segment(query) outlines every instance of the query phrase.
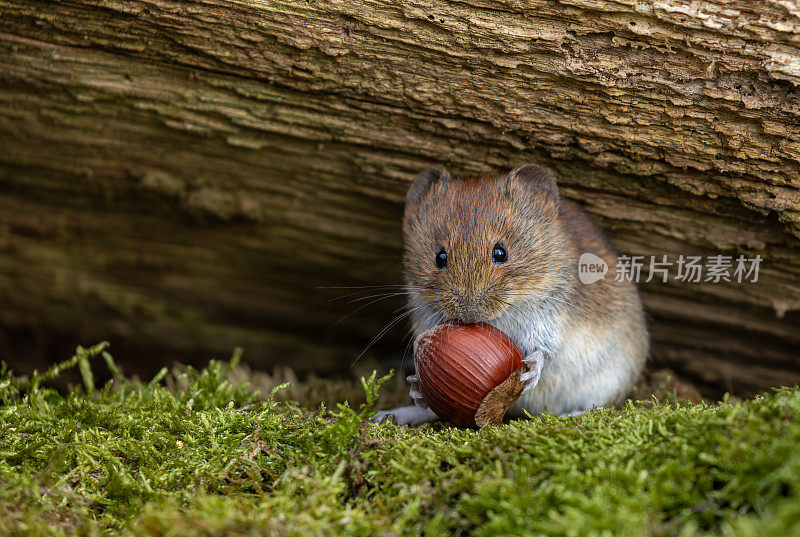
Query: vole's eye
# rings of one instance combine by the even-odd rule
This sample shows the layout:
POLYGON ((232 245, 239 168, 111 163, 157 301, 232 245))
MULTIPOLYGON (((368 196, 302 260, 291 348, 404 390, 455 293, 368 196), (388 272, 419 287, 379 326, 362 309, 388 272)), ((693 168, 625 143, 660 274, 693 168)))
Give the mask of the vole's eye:
POLYGON ((503 263, 507 261, 507 252, 505 248, 498 243, 494 247, 492 251, 492 258, 495 263, 503 263))
POLYGON ((447 267, 447 254, 443 247, 436 255, 435 260, 437 267, 441 269, 447 267))

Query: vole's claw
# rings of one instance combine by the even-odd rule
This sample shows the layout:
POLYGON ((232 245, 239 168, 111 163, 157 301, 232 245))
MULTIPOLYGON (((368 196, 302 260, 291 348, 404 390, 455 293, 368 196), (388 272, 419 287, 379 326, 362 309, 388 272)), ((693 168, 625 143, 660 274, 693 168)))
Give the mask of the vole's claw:
POLYGON ((539 381, 544 358, 544 354, 542 350, 537 350, 523 359, 522 361, 527 370, 520 376, 520 382, 524 383, 523 393, 535 388, 539 381))
POLYGON ((424 408, 428 408, 428 405, 425 399, 420 390, 419 383, 419 379, 417 375, 409 375, 406 379, 409 383, 411 387, 410 388, 409 395, 413 400, 416 406, 424 408))
POLYGON ((397 417, 389 411, 380 411, 373 417, 373 421, 374 421, 380 424, 389 423, 394 423, 396 426, 398 423, 397 417))

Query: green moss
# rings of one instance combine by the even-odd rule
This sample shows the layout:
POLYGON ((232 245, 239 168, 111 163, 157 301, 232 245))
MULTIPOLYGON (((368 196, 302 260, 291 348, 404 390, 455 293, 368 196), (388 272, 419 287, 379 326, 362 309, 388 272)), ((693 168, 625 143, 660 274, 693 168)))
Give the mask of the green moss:
POLYGON ((800 389, 782 389, 752 401, 711 405, 629 404, 623 410, 603 409, 569 420, 545 415, 473 431, 440 424, 413 429, 388 424, 380 426, 366 421, 382 381, 373 376, 363 382, 362 405, 356 410, 345 404, 311 411, 226 381, 231 365, 213 362, 201 372, 187 367, 175 378, 164 371, 150 383, 132 382, 116 372, 114 381, 96 388, 89 363, 102 355, 114 372, 114 362, 101 345, 85 350, 52 371, 25 381, 0 371, 0 533, 14 535, 244 535, 530 535, 792 535, 800 526, 800 389), (84 385, 64 395, 44 386, 59 370, 79 366, 84 385))

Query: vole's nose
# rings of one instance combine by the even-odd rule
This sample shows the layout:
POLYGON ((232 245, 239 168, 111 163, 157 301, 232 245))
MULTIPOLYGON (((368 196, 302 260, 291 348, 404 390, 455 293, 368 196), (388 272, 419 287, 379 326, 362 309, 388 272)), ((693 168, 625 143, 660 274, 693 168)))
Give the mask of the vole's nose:
POLYGON ((469 323, 473 323, 482 320, 483 314, 482 301, 482 297, 471 294, 461 293, 456 292, 453 296, 459 318, 462 322, 469 323))

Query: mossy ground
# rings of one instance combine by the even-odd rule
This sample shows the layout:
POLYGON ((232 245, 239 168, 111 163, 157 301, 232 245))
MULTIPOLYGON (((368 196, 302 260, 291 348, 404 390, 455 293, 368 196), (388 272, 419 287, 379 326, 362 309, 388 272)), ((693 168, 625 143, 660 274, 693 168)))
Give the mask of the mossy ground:
POLYGON ((366 422, 379 383, 374 377, 363 384, 361 407, 303 408, 226 381, 227 365, 212 362, 207 369, 161 374, 150 383, 133 382, 118 374, 106 386, 95 390, 90 360, 103 355, 113 370, 113 362, 100 346, 82 351, 62 367, 78 366, 85 385, 64 395, 43 386, 57 371, 24 381, 0 371, 0 533, 11 535, 354 535, 632 535, 701 535, 782 536, 800 533, 800 389, 782 389, 750 401, 713 404, 628 404, 623 410, 604 409, 567 419, 544 415, 474 431, 439 424, 415 429, 366 422))

